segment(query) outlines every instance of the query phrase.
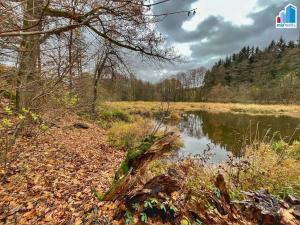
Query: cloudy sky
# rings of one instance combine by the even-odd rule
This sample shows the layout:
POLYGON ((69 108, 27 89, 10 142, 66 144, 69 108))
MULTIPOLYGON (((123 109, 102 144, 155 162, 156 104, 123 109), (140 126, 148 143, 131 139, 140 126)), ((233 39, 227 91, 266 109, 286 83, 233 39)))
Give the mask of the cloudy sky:
POLYGON ((187 14, 177 14, 166 17, 158 26, 158 31, 167 37, 167 45, 173 46, 182 55, 186 58, 186 63, 174 65, 166 65, 160 66, 141 64, 136 70, 137 75, 142 79, 154 82, 159 80, 163 77, 183 71, 203 66, 208 68, 217 60, 238 51, 245 45, 256 46, 263 48, 270 43, 272 39, 277 40, 282 36, 285 40, 298 40, 300 33, 299 24, 299 12, 298 13, 298 29, 275 29, 275 19, 277 15, 288 3, 292 3, 298 7, 298 12, 300 5, 300 1, 270 0, 176 0, 172 0, 153 8, 155 14, 193 9, 197 8, 197 12, 195 16, 187 16, 187 14))

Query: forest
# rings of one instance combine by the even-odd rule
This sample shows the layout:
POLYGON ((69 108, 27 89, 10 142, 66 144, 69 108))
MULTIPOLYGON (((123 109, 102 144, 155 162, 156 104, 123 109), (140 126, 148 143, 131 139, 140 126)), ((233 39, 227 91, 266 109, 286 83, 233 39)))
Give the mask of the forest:
POLYGON ((182 27, 180 20, 187 21, 196 18, 201 10, 184 2, 171 0, 0 0, 0 225, 21 224, 49 224, 99 225, 122 224, 219 225, 223 224, 246 225, 258 224, 281 225, 300 225, 300 40, 270 39, 270 44, 264 48, 245 46, 238 53, 218 58, 211 67, 196 66, 163 76, 156 82, 140 75, 137 67, 152 68, 148 73, 154 76, 155 68, 165 68, 185 65, 189 61, 180 50, 169 43, 173 37, 164 34, 160 27, 169 18, 176 27, 182 27))
MULTIPOLYGON (((179 73, 163 79, 159 82, 155 83, 144 82, 135 78, 127 79, 127 82, 123 80, 119 83, 127 84, 122 89, 121 93, 108 93, 113 100, 130 101, 135 100, 150 101, 195 102, 229 102, 252 103, 280 103, 284 104, 295 103, 299 103, 300 95, 299 89, 300 83, 300 69, 298 59, 300 56, 300 48, 299 41, 290 41, 287 43, 281 38, 278 42, 272 41, 266 48, 262 50, 257 47, 244 46, 239 52, 218 61, 208 70, 203 67, 179 73)), ((104 84, 103 89, 108 84, 104 84)), ((110 87, 106 89, 112 90, 110 87)))

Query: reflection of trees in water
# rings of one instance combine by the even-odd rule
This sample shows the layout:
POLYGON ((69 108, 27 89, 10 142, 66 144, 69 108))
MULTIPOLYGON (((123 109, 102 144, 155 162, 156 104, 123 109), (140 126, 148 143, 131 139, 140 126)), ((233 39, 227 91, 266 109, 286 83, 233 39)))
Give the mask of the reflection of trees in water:
POLYGON ((202 120, 201 115, 195 114, 187 114, 183 116, 183 120, 182 121, 179 125, 180 132, 187 134, 189 136, 199 138, 203 137, 204 135, 202 128, 202 120))
MULTIPOLYGON (((263 116, 254 116, 239 114, 222 113, 214 114, 206 112, 199 112, 197 113, 190 113, 184 116, 182 121, 179 125, 179 130, 189 136, 199 138, 206 136, 210 139, 213 144, 217 144, 236 155, 237 156, 240 152, 243 145, 244 144, 248 143, 256 137, 256 138, 261 140, 269 129, 269 137, 271 138, 276 131, 277 133, 277 138, 286 138, 291 136, 299 123, 300 125, 300 119, 285 117, 263 116)), ((294 136, 294 140, 300 140, 300 131, 297 131, 294 136)))

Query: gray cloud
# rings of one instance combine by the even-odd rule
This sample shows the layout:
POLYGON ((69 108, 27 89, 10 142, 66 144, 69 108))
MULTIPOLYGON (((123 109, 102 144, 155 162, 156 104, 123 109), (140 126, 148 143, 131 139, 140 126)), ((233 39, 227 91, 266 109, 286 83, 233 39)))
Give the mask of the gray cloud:
POLYGON ((259 12, 248 15, 253 21, 253 25, 233 26, 231 22, 226 22, 221 18, 211 17, 199 25, 195 33, 207 28, 208 21, 213 21, 213 24, 210 29, 212 32, 207 36, 208 42, 204 43, 197 43, 192 46, 192 57, 197 58, 213 56, 217 55, 222 56, 231 54, 239 50, 246 45, 264 47, 271 42, 272 39, 277 40, 282 36, 285 40, 296 40, 299 36, 299 29, 275 29, 275 20, 276 14, 284 7, 273 5, 259 12))
MULTIPOLYGON (((169 44, 179 44, 190 43, 192 52, 190 62, 180 65, 166 65, 162 68, 167 70, 169 74, 195 68, 201 66, 211 66, 218 58, 226 56, 238 51, 244 46, 258 46, 262 48, 266 47, 272 40, 278 40, 281 36, 286 40, 295 40, 299 38, 299 29, 275 29, 275 17, 284 7, 288 1, 269 0, 258 0, 258 6, 262 10, 247 15, 254 23, 250 25, 235 25, 230 22, 226 21, 221 17, 211 16, 200 23, 194 31, 185 31, 182 27, 183 22, 187 21, 190 18, 185 14, 179 14, 167 17, 159 24, 158 29, 162 34, 166 36, 169 44)), ((175 0, 158 7, 154 7, 153 11, 157 14, 160 13, 191 9, 191 4, 198 0, 175 0)), ((145 79, 156 80, 161 77, 160 70, 154 70, 149 77, 148 69, 144 69, 140 75, 145 79)), ((288 2, 294 4, 300 7, 296 0, 288 2)), ((300 26, 299 15, 298 17, 298 23, 300 26)))
MULTIPOLYGON (((178 35, 178 31, 182 30, 181 27, 182 23, 188 19, 188 18, 187 14, 183 13, 179 13, 181 14, 177 14, 165 17, 158 27, 158 30, 168 37, 169 41, 172 41, 176 39, 174 39, 174 35, 178 35)), ((191 4, 192 4, 198 1, 199 0, 171 0, 171 1, 158 5, 153 8, 153 13, 157 15, 166 13, 182 11, 191 9, 191 4)))

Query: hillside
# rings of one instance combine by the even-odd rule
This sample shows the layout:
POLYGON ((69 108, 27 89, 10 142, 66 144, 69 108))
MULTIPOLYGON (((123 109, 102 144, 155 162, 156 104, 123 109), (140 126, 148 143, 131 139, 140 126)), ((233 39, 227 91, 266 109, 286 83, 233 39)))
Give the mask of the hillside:
POLYGON ((207 72, 203 89, 203 100, 210 101, 235 102, 259 102, 268 103, 272 102, 291 103, 300 101, 300 45, 291 41, 286 44, 284 40, 280 39, 277 43, 273 41, 266 49, 262 50, 252 47, 245 47, 238 53, 216 63, 211 70, 207 72))

